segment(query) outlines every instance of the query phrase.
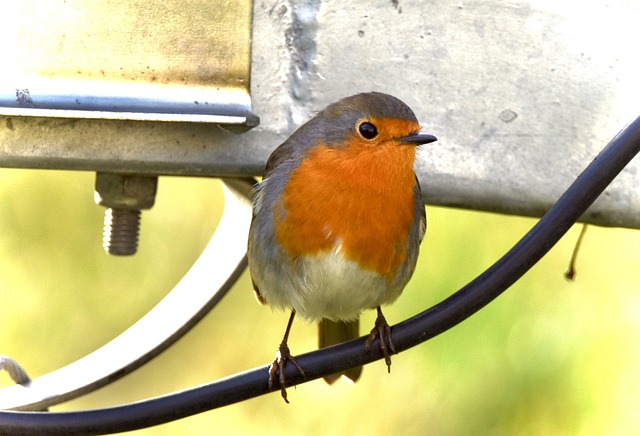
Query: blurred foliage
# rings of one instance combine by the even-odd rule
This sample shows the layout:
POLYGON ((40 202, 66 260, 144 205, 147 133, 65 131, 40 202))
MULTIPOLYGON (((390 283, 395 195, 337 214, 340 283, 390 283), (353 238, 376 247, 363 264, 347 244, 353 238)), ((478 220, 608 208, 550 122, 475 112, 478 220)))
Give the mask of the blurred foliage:
MULTIPOLYGON (((640 430, 640 352, 637 346, 640 335, 640 235, 639 231, 590 227, 579 257, 577 283, 568 283, 562 278, 580 228, 576 226, 548 255, 506 293, 469 320, 426 343, 393 357, 392 373, 388 375, 382 361, 369 365, 356 386, 341 382, 332 387, 319 380, 289 389, 290 406, 276 393, 153 428, 131 433, 161 435, 196 434, 280 434, 531 435, 562 435, 637 434, 640 430)), ((136 321, 170 291, 200 253, 215 228, 223 203, 219 181, 161 177, 156 207, 143 213, 139 254, 130 258, 109 258, 101 249, 102 208, 93 203, 94 174, 4 169, 0 171, 0 352, 18 360, 33 378, 48 373, 100 347, 136 321)), ((288 317, 255 304, 247 273, 227 296, 205 319, 173 347, 136 372, 94 393, 51 409, 56 411, 103 407, 133 401, 194 386, 270 362, 288 317)), ((402 297, 384 313, 393 324, 409 317, 450 295, 496 261, 535 223, 533 219, 428 207, 429 226, 418 269, 402 297)), ((316 326, 296 322, 289 342, 294 355, 316 347, 316 326)), ((364 329, 373 324, 373 313, 366 313, 362 323, 364 329)), ((0 374, 0 387, 11 384, 7 374, 0 374)))

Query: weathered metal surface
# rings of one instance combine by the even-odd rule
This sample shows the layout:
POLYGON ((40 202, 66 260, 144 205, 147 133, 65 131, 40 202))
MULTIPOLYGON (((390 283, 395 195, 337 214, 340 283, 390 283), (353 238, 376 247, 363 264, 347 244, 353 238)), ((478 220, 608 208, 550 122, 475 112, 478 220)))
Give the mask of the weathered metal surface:
MULTIPOLYGON (((414 109, 425 130, 436 135, 440 141, 425 147, 417 167, 428 203, 535 216, 542 214, 601 149, 622 127, 639 115, 640 63, 635 42, 640 39, 640 28, 634 24, 640 17, 640 3, 623 0, 610 2, 490 1, 437 2, 433 1, 392 0, 367 2, 309 1, 271 3, 254 16, 254 89, 256 111, 262 116, 262 126, 247 135, 260 135, 262 130, 277 125, 287 133, 316 110, 345 95, 361 91, 380 90, 399 96, 414 109), (288 77, 288 85, 276 88, 266 79, 278 75, 288 77), (273 65, 262 53, 278 53, 278 58, 290 60, 286 65, 273 65)), ((583 218, 601 224, 640 228, 640 162, 634 161, 583 218)), ((274 144, 269 144, 260 156, 264 157, 274 144)))
POLYGON ((109 1, 80 0, 70 1, 28 0, 3 5, 3 23, 0 33, 4 42, 3 60, 0 64, 0 113, 12 116, 28 116, 138 120, 207 122, 254 125, 257 121, 250 111, 249 80, 250 76, 251 0, 242 0, 214 3, 204 0, 170 1, 109 1))
MULTIPOLYGON (((379 90, 396 95, 410 105, 424 124, 424 130, 436 135, 440 141, 425 147, 417 167, 428 203, 535 216, 544 212, 616 132, 638 114, 640 63, 635 45, 640 38, 640 28, 634 24, 640 16, 640 4, 630 0, 616 0, 611 2, 487 1, 442 2, 409 0, 376 0, 364 2, 282 0, 255 3, 253 17, 251 89, 254 112, 261 117, 261 125, 241 135, 207 124, 199 124, 3 117, 0 121, 0 160, 2 166, 75 169, 158 174, 213 175, 259 175, 270 152, 306 119, 332 101, 359 91, 379 90)), ((640 228, 640 162, 634 161, 586 214, 584 219, 599 224, 640 228)))

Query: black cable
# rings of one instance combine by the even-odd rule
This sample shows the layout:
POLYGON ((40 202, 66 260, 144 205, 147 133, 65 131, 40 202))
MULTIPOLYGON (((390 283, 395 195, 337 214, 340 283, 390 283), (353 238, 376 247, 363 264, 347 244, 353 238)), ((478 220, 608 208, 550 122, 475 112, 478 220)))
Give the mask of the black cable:
MULTIPOLYGON (((392 336, 397 351, 408 349, 437 335, 459 323, 486 305, 503 292, 537 262, 569 229, 625 166, 640 150, 640 116, 618 134, 576 180, 559 200, 527 234, 506 254, 486 271, 456 293, 437 305, 392 328, 392 336)), ((135 403, 102 409, 74 412, 0 412, 0 434, 100 434, 127 431, 160 424, 269 393, 267 371, 267 365, 195 388, 135 403)), ((365 350, 363 338, 346 343, 298 356, 297 361, 305 369, 306 379, 302 379, 293 365, 287 366, 287 379, 291 386, 383 358, 375 345, 370 352, 365 350)), ((277 385, 272 390, 280 390, 277 385)))

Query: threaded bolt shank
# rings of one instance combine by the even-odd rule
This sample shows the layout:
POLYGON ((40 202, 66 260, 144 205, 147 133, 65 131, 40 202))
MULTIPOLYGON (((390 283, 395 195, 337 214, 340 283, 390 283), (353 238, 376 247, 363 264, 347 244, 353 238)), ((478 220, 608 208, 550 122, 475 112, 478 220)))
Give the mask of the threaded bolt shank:
POLYGON ((140 219, 140 210, 133 210, 113 208, 108 208, 105 213, 103 240, 103 247, 106 252, 111 255, 133 255, 137 250, 140 219))

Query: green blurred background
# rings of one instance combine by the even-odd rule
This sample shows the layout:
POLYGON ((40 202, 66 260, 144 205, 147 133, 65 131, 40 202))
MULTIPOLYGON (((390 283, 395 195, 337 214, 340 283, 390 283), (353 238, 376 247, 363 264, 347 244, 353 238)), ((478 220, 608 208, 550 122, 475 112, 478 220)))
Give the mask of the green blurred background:
MULTIPOLYGON (((640 430, 640 292, 640 231, 589 227, 579 260, 577 282, 569 283, 562 277, 581 227, 575 226, 547 256, 505 294, 464 323, 430 341, 394 357, 391 375, 381 361, 367 366, 361 380, 354 386, 342 381, 332 387, 318 380, 289 389, 290 406, 276 393, 153 428, 131 433, 142 435, 254 434, 449 435, 482 434, 505 435, 573 435, 638 434, 640 430)), ((33 378, 55 370, 102 346, 130 326, 168 293, 198 256, 214 230, 223 204, 220 182, 207 179, 161 178, 156 206, 143 214, 139 253, 134 258, 109 258, 101 249, 103 209, 93 204, 93 173, 1 169, 0 180, 0 352, 18 360, 33 378)), ((136 372, 95 393, 51 409, 57 411, 93 408, 129 402, 194 386, 270 362, 288 317, 256 304, 246 273, 223 301, 205 319, 173 347, 136 372)), ((463 286, 505 253, 537 220, 433 207, 427 207, 429 226, 416 273, 400 299, 384 311, 391 324, 399 322, 436 303, 463 286)), ((297 321, 289 343, 295 355, 316 347, 316 327, 297 321)), ((364 314, 363 330, 373 324, 373 313, 364 314)), ((10 378, 2 372, 0 386, 10 385, 10 378)))

